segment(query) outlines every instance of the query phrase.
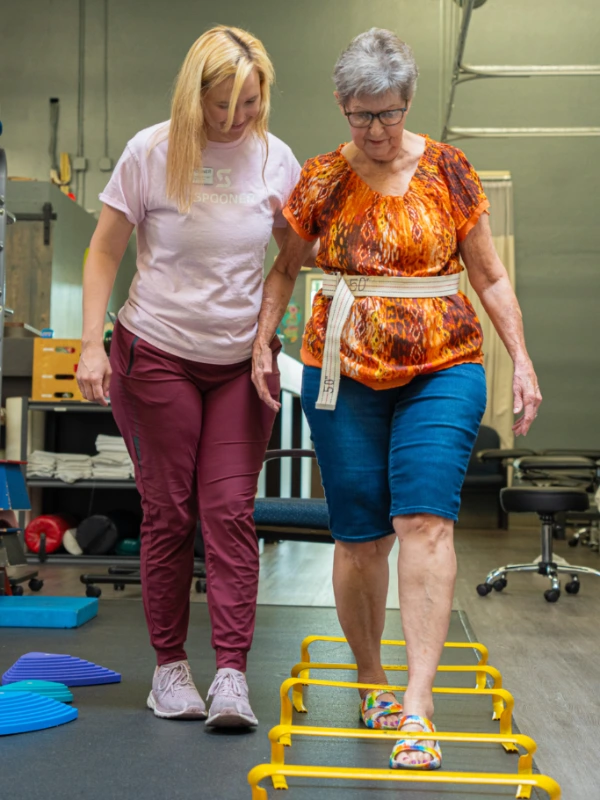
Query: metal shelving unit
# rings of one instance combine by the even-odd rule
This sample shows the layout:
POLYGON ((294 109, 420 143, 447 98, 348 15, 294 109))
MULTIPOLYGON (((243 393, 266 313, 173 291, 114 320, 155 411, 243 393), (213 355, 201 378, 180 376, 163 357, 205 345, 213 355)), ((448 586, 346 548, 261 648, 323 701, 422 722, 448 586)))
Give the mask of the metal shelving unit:
MULTIPOLYGON (((485 3, 485 0, 452 0, 462 11, 455 42, 451 69, 450 84, 443 117, 441 141, 449 141, 462 138, 510 138, 533 137, 600 137, 600 127, 589 126, 583 127, 458 127, 450 125, 457 86, 469 81, 484 79, 546 77, 565 77, 600 76, 600 64, 560 65, 473 65, 464 63, 463 59, 469 27, 473 11, 485 3)), ((455 10, 449 14, 449 18, 453 17, 455 10)))
POLYGON ((0 395, 1 397, 3 368, 2 367, 2 361, 4 330, 4 319, 6 312, 5 304, 6 286, 6 277, 4 251, 5 247, 7 225, 15 222, 16 218, 6 207, 5 201, 6 195, 7 173, 7 165, 5 151, 0 147, 0 395))
POLYGON ((69 483, 56 479, 30 478, 27 481, 27 486, 33 488, 79 489, 128 489, 137 488, 134 479, 126 480, 96 479, 79 480, 73 483, 69 483))
POLYGON ((58 413, 63 413, 75 411, 81 413, 107 413, 111 414, 112 410, 110 406, 101 406, 90 403, 78 401, 70 401, 66 400, 59 403, 51 402, 34 401, 28 400, 28 409, 31 411, 52 411, 58 413))
MULTIPOLYGON (((30 412, 39 412, 56 417, 66 415, 73 417, 82 415, 91 423, 90 416, 95 415, 104 421, 112 412, 110 406, 100 406, 95 404, 77 401, 46 402, 30 400, 24 396, 21 400, 20 459, 26 462, 28 455, 28 428, 30 412)), ((85 479, 69 483, 56 478, 34 477, 25 479, 28 490, 52 490, 62 492, 73 490, 103 491, 110 490, 120 490, 137 491, 135 479, 85 479)), ((76 557, 60 553, 45 557, 45 563, 112 564, 128 565, 139 563, 139 559, 113 555, 100 561, 91 556, 76 557)), ((31 555, 27 559, 32 563, 36 563, 38 557, 31 555)), ((24 527, 25 517, 24 513, 20 522, 24 527)))
MULTIPOLYGON (((10 548, 11 556, 9 562, 4 547, 0 547, 0 593, 4 593, 9 585, 13 594, 21 594, 23 590, 20 584, 28 580, 30 588, 35 591, 39 591, 43 585, 43 581, 37 580, 38 570, 29 570, 23 567, 26 563, 23 543, 21 535, 13 531, 10 537, 11 541, 10 548), (17 573, 8 578, 6 570, 9 565, 17 567, 17 573)), ((6 306, 6 269, 4 256, 7 226, 16 222, 16 218, 6 207, 6 192, 8 176, 7 164, 5 151, 0 147, 0 399, 2 395, 4 329, 5 316, 10 313, 6 306)), ((19 512, 19 517, 24 520, 24 512, 19 512)), ((2 129, 0 124, 0 134, 2 129)))
MULTIPOLYGON (((28 422, 29 412, 43 412, 49 414, 79 414, 112 415, 112 409, 108 406, 102 406, 91 403, 77 401, 51 402, 33 401, 26 398, 21 398, 22 403, 21 412, 21 427, 20 460, 27 461, 28 454, 28 422)), ((36 488, 81 489, 135 489, 136 487, 134 479, 90 479, 80 480, 73 483, 68 483, 55 478, 27 478, 27 487, 36 488)))

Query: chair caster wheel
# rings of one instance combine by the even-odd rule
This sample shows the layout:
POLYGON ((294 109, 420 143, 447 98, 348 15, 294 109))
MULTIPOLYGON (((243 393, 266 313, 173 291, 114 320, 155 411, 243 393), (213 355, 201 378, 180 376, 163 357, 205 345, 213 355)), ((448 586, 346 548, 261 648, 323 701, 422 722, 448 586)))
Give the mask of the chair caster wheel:
POLYGON ((571 581, 565 585, 565 589, 567 593, 575 595, 579 593, 581 586, 580 581, 571 581))
POLYGON ((506 588, 507 582, 506 578, 501 578, 499 579, 498 579, 492 584, 494 589, 498 592, 504 591, 502 590, 506 588))
POLYGON ((119 583, 115 583, 113 586, 114 590, 117 591, 124 591, 125 589, 125 584, 119 583))
POLYGON ((18 585, 16 585, 12 587, 12 592, 13 596, 21 596, 24 594, 24 590, 22 586, 18 585))
POLYGON ((36 578, 32 578, 28 584, 31 591, 37 592, 42 589, 44 585, 44 581, 36 578))
POLYGON ((560 590, 554 589, 549 589, 544 592, 544 596, 547 602, 553 603, 558 601, 561 593, 560 590))
POLYGON ((207 588, 207 584, 206 579, 198 579, 195 584, 195 589, 198 594, 201 594, 206 593, 207 588))
POLYGON ((573 548, 578 546, 579 542, 579 539, 577 538, 572 538, 568 540, 568 546, 573 548))
POLYGON ((492 586, 491 585, 486 583, 481 583, 483 584, 479 584, 476 588, 478 594, 483 597, 487 596, 492 590, 492 586))
POLYGON ((86 596, 89 598, 98 598, 102 595, 102 590, 98 587, 90 585, 86 586, 86 596))

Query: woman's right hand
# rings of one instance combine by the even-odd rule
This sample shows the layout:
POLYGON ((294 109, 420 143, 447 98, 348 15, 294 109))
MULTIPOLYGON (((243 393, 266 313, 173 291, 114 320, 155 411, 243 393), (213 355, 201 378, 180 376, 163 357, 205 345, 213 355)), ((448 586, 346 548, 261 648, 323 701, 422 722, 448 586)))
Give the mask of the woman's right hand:
POLYGON ((107 406, 112 370, 103 343, 92 343, 83 346, 76 374, 78 385, 83 396, 86 400, 99 403, 100 405, 107 406))

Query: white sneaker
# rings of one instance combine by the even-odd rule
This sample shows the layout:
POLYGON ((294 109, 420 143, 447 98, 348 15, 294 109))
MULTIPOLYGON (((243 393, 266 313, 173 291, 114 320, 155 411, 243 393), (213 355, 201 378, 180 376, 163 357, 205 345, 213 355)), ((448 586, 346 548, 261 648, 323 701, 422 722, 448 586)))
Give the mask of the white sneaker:
POLYGON ((193 681, 188 661, 179 661, 160 667, 156 668, 153 678, 152 689, 148 697, 147 704, 154 712, 157 717, 171 719, 205 719, 207 715, 205 703, 200 696, 193 681))
POLYGON ((259 723, 249 704, 248 688, 245 676, 242 672, 229 668, 223 668, 218 670, 217 674, 208 692, 207 699, 212 699, 206 725, 216 727, 256 727, 259 723))

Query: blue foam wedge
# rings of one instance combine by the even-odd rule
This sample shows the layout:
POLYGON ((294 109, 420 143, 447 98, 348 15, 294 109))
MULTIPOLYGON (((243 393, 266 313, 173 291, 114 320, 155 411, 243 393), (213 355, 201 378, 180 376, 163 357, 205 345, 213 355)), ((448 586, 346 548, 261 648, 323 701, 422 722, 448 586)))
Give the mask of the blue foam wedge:
POLYGON ((23 680, 44 680, 62 683, 68 686, 80 686, 116 683, 121 681, 120 674, 90 662, 68 655, 33 652, 21 657, 2 677, 2 685, 8 684, 23 680))
POLYGON ((68 597, 47 597, 33 595, 29 596, 0 596, 0 627, 64 628, 74 628, 82 625, 97 615, 98 611, 98 600, 94 598, 68 597))
POLYGON ((5 735, 23 733, 46 729, 64 724, 75 720, 78 715, 77 709, 66 705, 51 698, 27 692, 6 692, 0 689, 0 735, 5 735))
POLYGON ((73 695, 64 684, 56 682, 37 680, 25 680, 5 685, 1 691, 6 692, 10 691, 17 692, 26 692, 40 695, 51 698, 63 703, 71 703, 73 699, 73 695))

